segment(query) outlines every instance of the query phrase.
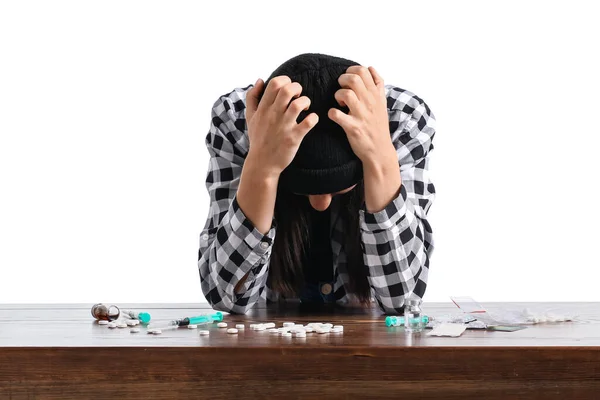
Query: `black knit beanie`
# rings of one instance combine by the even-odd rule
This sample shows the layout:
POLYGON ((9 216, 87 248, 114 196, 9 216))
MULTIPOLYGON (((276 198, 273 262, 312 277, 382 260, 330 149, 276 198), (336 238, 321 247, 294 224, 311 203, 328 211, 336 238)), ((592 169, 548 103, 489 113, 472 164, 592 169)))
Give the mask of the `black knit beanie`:
POLYGON ((333 107, 348 113, 348 107, 341 107, 334 97, 334 93, 341 88, 338 81, 339 76, 344 73, 349 66, 361 64, 343 58, 317 53, 304 53, 290 59, 278 67, 265 82, 263 94, 270 80, 276 76, 285 75, 302 86, 301 96, 307 96, 311 101, 309 109, 300 112, 297 123, 301 122, 308 115, 313 112, 318 113, 319 121, 303 139, 298 151, 290 165, 280 175, 279 186, 297 194, 324 194, 338 192, 359 182, 363 176, 362 163, 352 150, 345 132, 341 126, 328 117, 328 110, 333 107))

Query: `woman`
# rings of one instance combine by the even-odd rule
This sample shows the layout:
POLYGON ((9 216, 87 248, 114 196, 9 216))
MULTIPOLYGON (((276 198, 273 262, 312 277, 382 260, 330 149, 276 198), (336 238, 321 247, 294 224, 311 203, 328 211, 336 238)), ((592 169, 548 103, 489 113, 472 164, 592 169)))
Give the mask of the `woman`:
POLYGON ((299 299, 303 302, 335 302, 339 304, 367 305, 374 299, 386 314, 400 314, 407 297, 422 298, 426 287, 430 256, 433 249, 432 231, 426 217, 435 195, 435 189, 429 178, 428 165, 435 129, 435 117, 423 100, 407 90, 385 84, 373 67, 366 68, 353 61, 325 54, 305 53, 288 60, 275 70, 268 79, 223 95, 213 105, 210 130, 206 138, 210 159, 206 183, 211 203, 208 217, 201 234, 198 264, 203 294, 214 309, 244 314, 259 300, 299 299))

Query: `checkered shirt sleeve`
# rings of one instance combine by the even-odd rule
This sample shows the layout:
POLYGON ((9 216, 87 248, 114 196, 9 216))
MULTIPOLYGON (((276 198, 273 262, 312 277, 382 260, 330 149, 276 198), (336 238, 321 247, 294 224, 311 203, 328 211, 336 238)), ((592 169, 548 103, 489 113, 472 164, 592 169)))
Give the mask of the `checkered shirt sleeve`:
POLYGON ((275 235, 275 220, 266 235, 257 230, 240 208, 236 196, 243 164, 248 148, 247 136, 243 136, 244 128, 238 130, 233 124, 245 124, 245 120, 234 118, 233 112, 237 106, 229 97, 222 96, 213 104, 209 131, 205 140, 210 158, 205 184, 210 197, 209 215, 200 236, 199 258, 198 263, 202 291, 210 305, 217 310, 241 314, 247 312, 260 297, 265 287, 267 275, 267 265, 275 235), (248 273, 248 277, 237 293, 234 292, 235 285, 248 273))
POLYGON ((385 313, 394 314, 402 313, 405 300, 410 297, 421 299, 426 289, 430 258, 434 248, 434 244, 431 227, 427 219, 427 213, 435 197, 435 188, 431 180, 428 168, 429 160, 429 153, 433 148, 432 140, 435 134, 436 118, 425 102, 417 96, 407 91, 392 87, 389 92, 388 101, 388 111, 391 136, 397 153, 402 181, 398 195, 383 210, 369 214, 364 207, 359 212, 364 261, 368 269, 368 277, 374 298, 385 313))

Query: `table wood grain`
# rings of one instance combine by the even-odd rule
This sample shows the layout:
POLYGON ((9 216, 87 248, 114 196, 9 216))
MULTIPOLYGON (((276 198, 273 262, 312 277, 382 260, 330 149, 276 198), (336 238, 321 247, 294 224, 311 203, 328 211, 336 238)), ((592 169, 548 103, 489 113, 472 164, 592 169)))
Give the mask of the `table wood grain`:
MULTIPOLYGON (((162 335, 133 334, 127 329, 109 329, 96 323, 90 315, 91 304, 0 305, 0 399, 37 399, 104 398, 127 395, 161 399, 188 398, 298 398, 317 395, 332 398, 462 398, 510 399, 515 398, 595 398, 600 391, 600 303, 483 303, 490 310, 527 308, 535 312, 550 310, 578 316, 574 322, 536 324, 517 332, 466 331, 459 339, 406 334, 402 328, 385 327, 383 315, 376 309, 361 310, 334 307, 317 310, 294 305, 255 308, 246 315, 225 315, 230 327, 239 322, 248 327, 235 336, 212 324, 208 326, 210 336, 199 336, 197 330, 183 329, 164 331, 162 335), (344 325, 344 334, 308 334, 306 338, 288 338, 248 329, 249 323, 274 322, 279 326, 284 322, 327 322, 344 325)), ((212 312, 205 304, 119 304, 120 307, 150 312, 155 322, 212 312)), ((452 303, 425 303, 424 312, 432 316, 455 314, 459 311, 452 303)))

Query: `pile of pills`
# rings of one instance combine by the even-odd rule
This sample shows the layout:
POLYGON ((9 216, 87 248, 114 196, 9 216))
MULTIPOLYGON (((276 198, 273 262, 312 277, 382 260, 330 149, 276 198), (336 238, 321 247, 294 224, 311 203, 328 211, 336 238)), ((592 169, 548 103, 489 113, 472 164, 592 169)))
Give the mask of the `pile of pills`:
POLYGON ((303 338, 307 336, 307 333, 313 333, 323 334, 334 333, 339 334, 343 333, 343 325, 334 325, 330 323, 319 323, 315 322, 307 324, 308 325, 297 324, 293 322, 284 322, 280 328, 276 328, 275 323, 251 324, 250 329, 257 331, 266 331, 274 335, 279 335, 283 337, 292 337, 303 338))
MULTIPOLYGON (((313 322, 305 325, 292 322, 283 322, 281 327, 277 327, 272 321, 267 323, 254 323, 249 325, 249 329, 255 331, 265 331, 271 334, 287 338, 293 337, 296 338, 306 338, 308 333, 323 334, 343 334, 344 329, 342 325, 334 325, 330 323, 313 322)), ((121 320, 109 322, 101 320, 97 322, 100 325, 105 325, 110 329, 130 327, 130 333, 139 333, 141 329, 136 326, 140 323, 138 320, 131 319, 129 320, 121 320)), ((234 335, 245 330, 246 326, 241 323, 237 323, 234 327, 228 328, 227 322, 218 322, 216 326, 223 329, 227 334, 234 335)), ((148 334, 158 335, 162 334, 161 329, 147 329, 148 334)), ((202 329, 198 331, 198 336, 209 336, 210 330, 202 329)), ((198 329, 198 325, 188 325, 187 329, 198 329)))

